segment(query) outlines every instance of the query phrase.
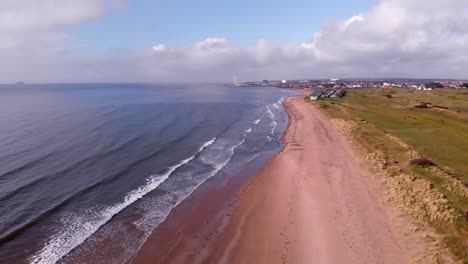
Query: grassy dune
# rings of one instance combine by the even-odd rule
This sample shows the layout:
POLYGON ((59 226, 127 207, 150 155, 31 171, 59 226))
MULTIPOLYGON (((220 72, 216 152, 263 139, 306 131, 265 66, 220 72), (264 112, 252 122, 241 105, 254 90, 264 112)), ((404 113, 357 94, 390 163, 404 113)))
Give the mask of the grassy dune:
POLYGON ((468 184, 468 90, 446 90, 424 91, 398 90, 353 90, 345 99, 335 102, 353 115, 366 120, 400 138, 413 147, 420 153, 430 158, 437 164, 450 171, 464 182, 468 184), (420 102, 429 102, 437 106, 446 107, 450 109, 436 108, 413 108, 420 102), (386 97, 385 94, 390 94, 392 98, 386 97))
MULTIPOLYGON (((311 102, 336 121, 338 125, 358 147, 363 156, 375 169, 376 174, 382 175, 388 191, 388 195, 401 210, 435 229, 438 233, 442 243, 453 255, 463 263, 468 263, 468 222, 464 214, 468 209, 468 192, 466 186, 468 182, 468 91, 447 89, 430 91, 417 91, 402 89, 359 89, 348 91, 348 96, 338 100, 331 99, 311 102), (434 167, 424 168, 408 164, 411 159, 425 157, 436 163, 434 167), (422 106, 427 108, 417 108, 422 106)), ((435 256, 436 262, 446 262, 439 256, 435 256)))

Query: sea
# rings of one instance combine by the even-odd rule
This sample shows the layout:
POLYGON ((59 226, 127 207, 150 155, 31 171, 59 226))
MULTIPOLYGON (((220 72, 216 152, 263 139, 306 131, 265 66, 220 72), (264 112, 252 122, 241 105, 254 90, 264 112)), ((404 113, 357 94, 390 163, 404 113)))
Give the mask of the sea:
POLYGON ((98 263, 126 263, 137 252, 154 229, 165 220, 172 210, 210 179, 218 177, 235 177, 236 173, 263 154, 281 151, 281 136, 287 126, 288 119, 282 103, 293 92, 271 87, 236 87, 218 84, 19 84, 15 85, 0 85, 0 263, 80 263, 80 255, 94 254, 102 257, 98 263))

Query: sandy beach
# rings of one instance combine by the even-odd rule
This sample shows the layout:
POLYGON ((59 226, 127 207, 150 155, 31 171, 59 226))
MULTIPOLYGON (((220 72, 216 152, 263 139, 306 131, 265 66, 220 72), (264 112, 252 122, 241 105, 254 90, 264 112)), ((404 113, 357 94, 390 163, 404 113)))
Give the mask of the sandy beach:
POLYGON ((221 190, 201 198, 198 204, 177 217, 170 218, 158 228, 132 261, 132 263, 407 263, 408 259, 398 240, 398 236, 391 225, 388 210, 381 204, 378 189, 370 184, 354 158, 345 140, 316 109, 304 102, 303 97, 289 97, 284 104, 289 116, 289 126, 283 138, 285 146, 283 151, 269 160, 261 170, 240 187, 238 192, 230 198, 221 190), (224 197, 225 203, 220 202, 216 197, 224 197))

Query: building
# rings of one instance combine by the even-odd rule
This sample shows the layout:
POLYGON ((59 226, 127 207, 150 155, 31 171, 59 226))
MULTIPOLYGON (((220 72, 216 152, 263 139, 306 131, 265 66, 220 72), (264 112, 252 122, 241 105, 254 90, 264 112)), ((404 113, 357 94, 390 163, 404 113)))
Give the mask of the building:
POLYGON ((323 93, 322 91, 316 91, 314 92, 309 96, 309 100, 316 100, 320 99, 323 93))
POLYGON ((340 98, 346 95, 346 89, 338 89, 334 91, 334 93, 329 97, 332 98, 340 98))
POLYGON ((321 94, 321 98, 328 98, 335 93, 335 90, 330 90, 332 91, 326 91, 321 94))

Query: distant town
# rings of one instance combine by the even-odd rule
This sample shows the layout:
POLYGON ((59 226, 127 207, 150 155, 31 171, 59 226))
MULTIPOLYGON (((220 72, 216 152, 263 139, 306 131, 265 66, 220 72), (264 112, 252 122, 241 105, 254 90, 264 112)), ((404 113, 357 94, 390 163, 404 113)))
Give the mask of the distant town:
POLYGON ((468 80, 443 80, 421 79, 383 79, 379 80, 375 79, 321 79, 317 80, 280 80, 276 81, 264 80, 260 82, 254 82, 234 83, 235 86, 244 87, 271 87, 303 89, 326 89, 371 88, 402 88, 422 90, 430 90, 440 88, 455 88, 457 89, 468 88, 468 80))

